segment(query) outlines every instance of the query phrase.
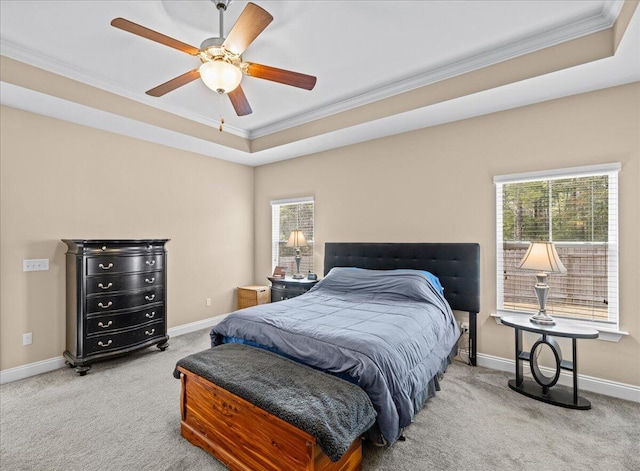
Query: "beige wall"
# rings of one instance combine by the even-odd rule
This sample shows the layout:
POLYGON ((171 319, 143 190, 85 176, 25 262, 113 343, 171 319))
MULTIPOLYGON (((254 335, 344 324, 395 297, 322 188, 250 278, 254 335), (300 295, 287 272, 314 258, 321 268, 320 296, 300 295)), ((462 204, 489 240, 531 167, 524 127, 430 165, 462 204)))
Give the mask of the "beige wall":
POLYGON ((621 329, 631 333, 620 342, 582 341, 579 347, 581 374, 640 386, 640 314, 640 189, 640 84, 637 83, 394 136, 254 169, 246 167, 4 107, 0 117, 1 146, 0 151, 0 370, 61 356, 64 346, 64 238, 171 238, 168 247, 168 293, 169 327, 179 326, 233 310, 236 285, 265 282, 270 268, 271 199, 313 195, 316 202, 316 271, 321 272, 324 241, 478 241, 482 248, 482 311, 479 317, 479 353, 508 359, 513 357, 513 331, 498 325, 488 316, 495 311, 495 252, 494 175, 622 161, 620 177, 621 329), (22 273, 22 259, 50 258, 50 271, 22 273), (22 333, 33 332, 33 346, 22 346, 22 333), (205 307, 205 298, 212 298, 213 307, 205 307))
POLYGON ((578 351, 581 374, 640 386, 640 269, 640 82, 629 85, 562 99, 371 141, 294 160, 258 167, 255 174, 256 280, 262 280, 270 273, 270 199, 315 195, 315 267, 321 273, 324 241, 480 242, 482 254, 482 294, 478 348, 481 354, 513 359, 513 329, 496 325, 489 315, 496 310, 495 281, 495 188, 492 180, 495 175, 614 162, 621 162, 620 183, 620 328, 631 333, 617 344, 598 340, 580 341, 578 351))
POLYGON ((2 106, 0 118, 1 147, 0 152, 1 202, 0 211, 0 370, 61 356, 65 346, 65 245, 61 238, 168 238, 168 326, 174 327, 228 312, 235 307, 235 286, 253 282, 253 198, 254 172, 252 168, 161 146, 2 106), (50 258, 50 271, 22 273, 22 259, 50 258), (22 347, 22 333, 33 332, 33 345, 22 347), (206 307, 205 298, 212 298, 212 307, 206 307))

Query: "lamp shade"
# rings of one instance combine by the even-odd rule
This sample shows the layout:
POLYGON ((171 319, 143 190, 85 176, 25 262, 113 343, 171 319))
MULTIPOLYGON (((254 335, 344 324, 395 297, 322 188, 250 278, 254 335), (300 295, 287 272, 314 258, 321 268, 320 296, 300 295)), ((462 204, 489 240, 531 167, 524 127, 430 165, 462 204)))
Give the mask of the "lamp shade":
POLYGON ((286 245, 288 247, 300 247, 307 246, 307 242, 305 236, 301 230, 293 230, 290 234, 288 241, 286 245))
POLYGON ((559 257, 553 243, 551 242, 532 242, 523 258, 517 268, 528 270, 533 270, 541 272, 554 273, 566 273, 567 271, 559 257))
POLYGON ((201 78, 207 87, 219 93, 228 93, 234 90, 240 84, 242 77, 242 73, 239 68, 223 60, 205 62, 200 66, 199 71, 201 78))

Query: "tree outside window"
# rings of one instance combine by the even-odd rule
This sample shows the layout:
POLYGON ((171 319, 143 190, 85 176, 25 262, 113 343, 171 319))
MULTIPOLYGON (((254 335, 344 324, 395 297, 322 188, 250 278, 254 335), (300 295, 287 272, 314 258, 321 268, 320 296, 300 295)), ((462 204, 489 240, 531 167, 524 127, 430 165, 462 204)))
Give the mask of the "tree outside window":
POLYGON ((516 268, 531 241, 553 241, 568 272, 564 274, 554 274, 547 279, 551 289, 546 309, 554 316, 617 324, 617 170, 572 175, 569 168, 566 173, 559 171, 548 177, 508 176, 496 177, 498 261, 498 309, 525 312, 537 312, 538 306, 530 273, 516 268))

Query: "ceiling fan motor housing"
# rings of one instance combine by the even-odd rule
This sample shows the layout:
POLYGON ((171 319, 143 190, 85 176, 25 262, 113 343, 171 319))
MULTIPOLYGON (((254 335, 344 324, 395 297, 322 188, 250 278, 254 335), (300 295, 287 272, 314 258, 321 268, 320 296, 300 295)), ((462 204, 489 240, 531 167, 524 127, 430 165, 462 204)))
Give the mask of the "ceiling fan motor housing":
POLYGON ((204 64, 205 62, 221 60, 239 67, 242 61, 241 55, 232 53, 226 49, 223 45, 225 38, 215 37, 217 38, 209 38, 203 41, 200 46, 200 52, 198 56, 204 64))
POLYGON ((226 10, 228 6, 231 2, 231 0, 211 0, 215 5, 218 10, 226 10))

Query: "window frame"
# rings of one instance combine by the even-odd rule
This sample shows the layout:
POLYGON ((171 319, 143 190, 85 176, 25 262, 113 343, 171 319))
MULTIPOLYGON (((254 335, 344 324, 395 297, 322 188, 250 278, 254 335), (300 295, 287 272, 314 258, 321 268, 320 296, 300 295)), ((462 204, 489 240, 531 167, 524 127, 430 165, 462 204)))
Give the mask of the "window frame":
MULTIPOLYGON (((279 208, 283 205, 288 205, 312 203, 313 205, 313 216, 311 221, 313 228, 313 236, 309 238, 309 234, 305 234, 306 239, 312 242, 309 249, 309 253, 302 255, 307 261, 311 271, 313 272, 314 268, 314 262, 313 258, 314 246, 313 242, 315 238, 315 201, 313 196, 303 197, 273 200, 270 201, 271 211, 272 230, 271 231, 271 268, 272 272, 278 264, 280 258, 279 253, 279 244, 280 240, 275 240, 275 235, 280 233, 279 217, 277 221, 278 225, 276 225, 276 219, 274 215, 274 211, 276 206, 279 208)), ((305 272, 304 271, 301 263, 301 273, 305 272)), ((292 275, 288 270, 287 275, 292 275)))
POLYGON ((608 283, 609 321, 601 322, 584 318, 574 318, 564 317, 560 314, 553 314, 553 317, 567 323, 579 325, 586 325, 601 331, 601 339, 616 341, 628 333, 619 331, 620 321, 619 298, 619 220, 618 216, 619 198, 618 174, 621 168, 621 163, 606 164, 513 174, 495 176, 493 180, 495 185, 496 203, 496 303, 497 312, 492 316, 499 318, 503 315, 517 314, 531 316, 530 312, 520 311, 504 307, 503 223, 502 213, 503 207, 503 185, 508 184, 547 180, 553 180, 604 175, 608 175, 609 187, 608 196, 609 200, 608 245, 608 255, 610 262, 607 273, 608 283))

